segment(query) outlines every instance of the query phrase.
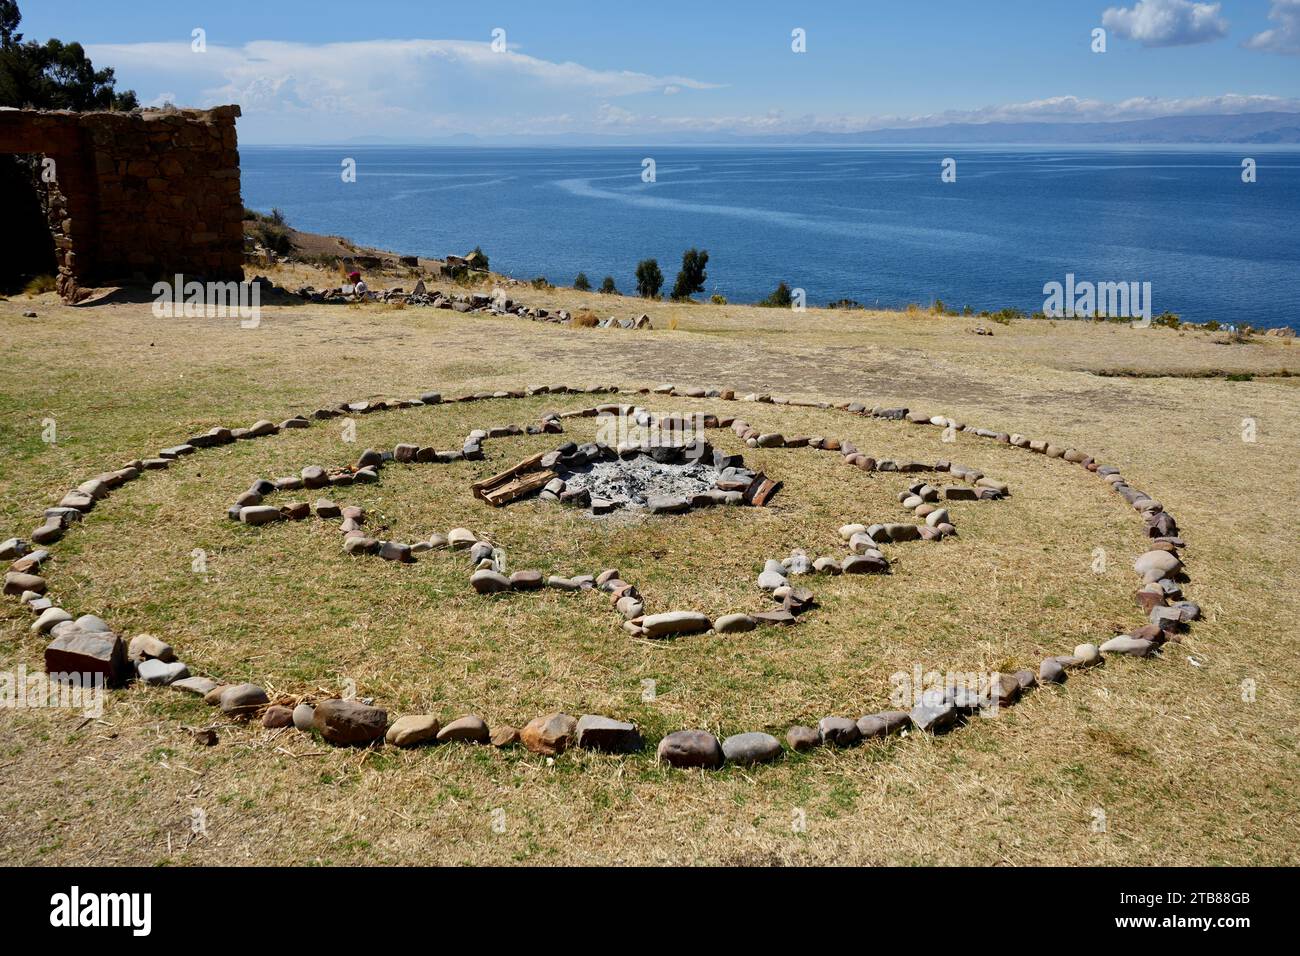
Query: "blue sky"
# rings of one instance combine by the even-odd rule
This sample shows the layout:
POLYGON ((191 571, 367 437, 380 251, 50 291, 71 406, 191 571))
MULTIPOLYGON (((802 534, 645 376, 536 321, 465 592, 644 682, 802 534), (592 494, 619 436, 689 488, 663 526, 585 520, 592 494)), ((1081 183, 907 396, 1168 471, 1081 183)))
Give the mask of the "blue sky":
POLYGON ((242 142, 335 142, 343 135, 424 138, 467 132, 492 135, 568 132, 646 136, 685 132, 796 133, 811 130, 849 130, 953 121, 1122 119, 1181 113, 1300 108, 1300 0, 1116 0, 1005 0, 977 3, 966 0, 824 0, 815 4, 658 0, 654 2, 494 1, 449 3, 408 0, 229 0, 201 3, 160 0, 20 0, 26 37, 79 40, 147 103, 242 104, 242 142), (1091 52, 1092 29, 1105 26, 1107 52, 1091 52), (807 52, 791 52, 791 30, 806 30, 807 52), (192 30, 204 30, 206 51, 192 51, 192 30), (495 29, 504 30, 505 52, 491 49, 495 29))

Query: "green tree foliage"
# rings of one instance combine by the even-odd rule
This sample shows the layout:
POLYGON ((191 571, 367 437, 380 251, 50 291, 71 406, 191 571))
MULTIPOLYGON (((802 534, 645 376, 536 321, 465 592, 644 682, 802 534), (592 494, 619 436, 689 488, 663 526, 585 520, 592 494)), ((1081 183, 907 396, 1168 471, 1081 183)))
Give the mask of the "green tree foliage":
POLYGON ((758 304, 762 306, 777 307, 790 307, 793 301, 791 290, 786 281, 781 281, 773 292, 767 297, 759 302, 758 304))
POLYGON ((138 99, 133 91, 117 92, 113 68, 96 70, 79 43, 50 39, 43 44, 32 41, 23 42, 22 35, 16 31, 22 18, 15 0, 0 0, 0 106, 41 109, 92 110, 129 110, 139 107, 138 99))
POLYGON ((664 277, 656 260, 652 258, 640 261, 636 268, 637 291, 640 296, 653 299, 658 297, 664 281, 664 277))
POLYGON ((675 300, 684 300, 697 293, 703 292, 707 277, 706 268, 709 257, 707 251, 692 248, 683 253, 681 269, 678 273, 671 297, 675 300))
POLYGON ((582 291, 590 291, 591 287, 589 279, 584 272, 579 272, 574 281, 573 286, 575 290, 582 291))
POLYGON ((603 280, 602 284, 599 291, 603 294, 619 294, 615 284, 615 279, 611 276, 607 275, 603 280))

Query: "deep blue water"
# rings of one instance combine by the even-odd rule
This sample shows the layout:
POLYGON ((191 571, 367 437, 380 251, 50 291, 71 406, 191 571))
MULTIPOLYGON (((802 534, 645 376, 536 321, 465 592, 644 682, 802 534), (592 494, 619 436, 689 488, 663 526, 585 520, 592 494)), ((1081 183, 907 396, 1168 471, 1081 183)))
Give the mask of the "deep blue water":
POLYGON ((739 148, 460 148, 346 147, 243 147, 243 201, 257 210, 282 209, 293 226, 403 253, 440 256, 481 245, 495 270, 527 280, 540 275, 566 285, 582 270, 596 284, 609 273, 624 293, 635 291, 635 263, 654 256, 671 286, 683 250, 692 245, 709 250, 708 290, 745 303, 761 299, 781 280, 806 290, 810 305, 845 298, 891 306, 942 299, 949 306, 1036 311, 1044 305, 1043 285, 1073 272, 1078 280, 1151 282, 1154 312, 1173 311, 1189 321, 1300 325, 1300 152, 1292 148, 996 148, 886 147, 819 149, 739 148), (957 181, 941 183, 940 164, 946 156, 957 160, 957 181), (1257 160, 1257 182, 1241 182, 1242 157, 1257 160), (348 157, 356 160, 357 182, 343 183, 340 163, 348 157), (655 159, 657 182, 642 182, 642 159, 655 159))

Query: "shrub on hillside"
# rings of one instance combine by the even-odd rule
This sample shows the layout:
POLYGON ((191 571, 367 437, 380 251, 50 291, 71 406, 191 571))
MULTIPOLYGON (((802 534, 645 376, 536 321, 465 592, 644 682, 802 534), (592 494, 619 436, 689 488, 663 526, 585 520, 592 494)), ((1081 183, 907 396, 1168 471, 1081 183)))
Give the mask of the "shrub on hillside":
POLYGON ((671 296, 672 300, 681 301, 688 299, 693 295, 703 291, 707 277, 706 267, 709 257, 707 251, 692 248, 683 253, 681 270, 679 270, 671 296))
POLYGON ((636 279, 638 295, 647 298, 654 299, 658 297, 664 281, 664 277, 656 260, 652 258, 640 261, 636 268, 636 279))
POLYGON ((793 299, 790 287, 785 281, 781 281, 773 292, 759 302, 758 305, 766 307, 778 307, 787 308, 792 305, 793 299))
POLYGON ((245 218, 253 221, 250 232, 257 242, 270 251, 283 256, 293 252, 294 246, 285 216, 279 208, 273 208, 270 214, 264 214, 245 208, 245 218))
POLYGON ((617 289, 613 277, 607 275, 603 280, 599 292, 603 294, 612 294, 616 295, 620 294, 617 289))
POLYGON ((573 286, 575 290, 582 291, 590 291, 591 287, 588 277, 583 272, 579 272, 574 281, 573 286))
POLYGON ((592 328, 597 326, 599 321, 596 315, 590 312, 583 312, 574 315, 571 320, 571 325, 575 327, 586 328, 592 328))

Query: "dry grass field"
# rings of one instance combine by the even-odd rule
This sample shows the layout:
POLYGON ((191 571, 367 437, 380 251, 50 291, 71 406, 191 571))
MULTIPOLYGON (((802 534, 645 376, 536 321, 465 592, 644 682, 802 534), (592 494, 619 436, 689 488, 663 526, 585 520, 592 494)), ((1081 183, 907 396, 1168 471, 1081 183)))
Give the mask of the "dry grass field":
MULTIPOLYGON (((159 687, 113 692, 101 721, 50 710, 0 710, 0 843, 10 864, 1235 864, 1296 863, 1300 831, 1300 677, 1297 672, 1300 392, 1300 353, 1290 341, 1076 323, 1018 321, 978 337, 973 318, 661 303, 515 286, 510 295, 530 304, 654 318, 654 332, 587 329, 388 305, 264 307, 260 328, 240 329, 236 320, 154 318, 147 303, 66 308, 51 296, 0 302, 0 538, 29 534, 43 509, 83 479, 217 425, 244 425, 340 402, 547 384, 716 385, 801 398, 906 406, 1082 448, 1113 464, 1178 517, 1201 621, 1158 660, 1117 659, 955 733, 788 756, 770 767, 683 772, 656 765, 652 743, 669 730, 700 726, 721 735, 883 710, 894 671, 1021 668, 1136 625, 1131 559, 1146 548, 1140 518, 1084 469, 981 439, 817 409, 641 396, 655 410, 738 413, 763 430, 840 436, 879 456, 959 460, 1010 482, 1012 498, 954 504, 959 538, 889 546, 890 576, 806 578, 821 604, 795 627, 654 642, 629 639, 602 595, 547 592, 486 598, 469 591, 463 558, 433 553, 408 566, 343 555, 337 530, 316 521, 252 528, 226 521, 224 508, 255 479, 353 461, 361 449, 407 441, 457 448, 467 431, 593 404, 587 395, 495 400, 358 416, 356 444, 344 442, 339 421, 206 451, 118 490, 52 549, 50 587, 73 613, 99 613, 127 637, 146 630, 172 643, 194 672, 292 694, 337 693, 347 680, 391 713, 474 714, 518 726, 543 712, 601 713, 638 722, 649 743, 644 753, 622 757, 570 751, 550 760, 517 748, 335 749, 303 733, 227 723, 199 700, 159 687), (187 730, 213 725, 221 742, 201 748, 187 730), (1092 572, 1094 548, 1111 556, 1105 574, 1092 572), (192 571, 193 549, 207 553, 207 574, 192 571), (191 834, 194 808, 203 810, 207 834, 191 834), (56 423, 58 444, 41 441, 46 419, 56 423), (1255 420, 1256 441, 1242 441, 1243 419, 1255 420)), ((471 496, 469 484, 532 452, 594 437, 593 419, 567 419, 565 435, 487 441, 485 462, 385 467, 380 483, 336 490, 336 501, 364 506, 383 533, 408 542, 463 524, 504 545, 513 567, 571 575, 616 566, 647 595, 647 609, 756 610, 767 600, 752 583, 765 557, 843 552, 835 530, 846 521, 901 520, 902 475, 865 474, 810 449, 744 450, 785 486, 769 509, 716 509, 677 517, 599 521, 530 500, 495 510, 471 496)), ((0 603, 0 669, 40 668, 43 643, 15 599, 0 603)), ((709 438, 739 451, 729 430, 709 438)))

